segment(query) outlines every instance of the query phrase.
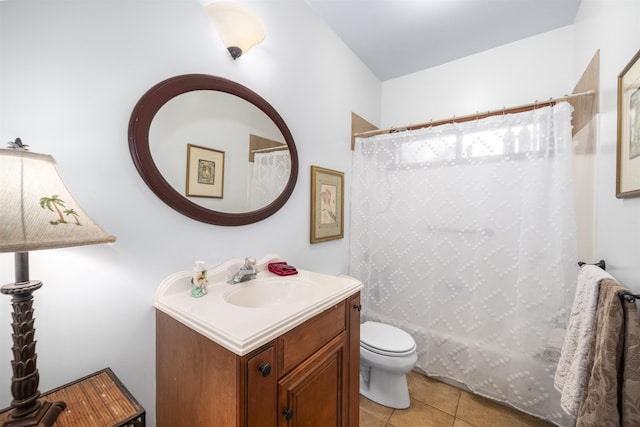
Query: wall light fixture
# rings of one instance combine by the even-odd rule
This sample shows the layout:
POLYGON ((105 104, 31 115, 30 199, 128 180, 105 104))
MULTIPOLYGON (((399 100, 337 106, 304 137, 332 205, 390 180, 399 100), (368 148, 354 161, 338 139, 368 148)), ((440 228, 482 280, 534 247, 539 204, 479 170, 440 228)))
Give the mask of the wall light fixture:
POLYGON ((247 52, 252 47, 263 41, 265 37, 265 29, 262 21, 253 11, 242 5, 233 2, 225 1, 217 1, 204 6, 207 13, 211 18, 222 41, 234 60, 247 52))

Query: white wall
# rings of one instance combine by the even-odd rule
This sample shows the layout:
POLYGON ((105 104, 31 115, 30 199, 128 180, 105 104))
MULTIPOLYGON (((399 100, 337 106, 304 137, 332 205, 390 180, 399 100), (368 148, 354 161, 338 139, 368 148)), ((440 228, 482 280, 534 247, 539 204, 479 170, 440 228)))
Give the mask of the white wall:
MULTIPOLYGON (((44 287, 34 294, 39 364, 42 392, 109 365, 148 411, 149 426, 155 425, 155 334, 153 303, 154 292, 161 280, 173 272, 191 268, 197 258, 211 266, 229 258, 278 253, 297 267, 335 274, 347 272, 348 225, 343 239, 310 246, 309 237, 310 165, 316 165, 346 172, 346 196, 349 200, 351 111, 356 111, 373 121, 379 122, 380 83, 302 0, 258 1, 247 3, 265 22, 267 34, 265 41, 235 62, 230 58, 197 0, 100 1, 54 1, 0 0, 0 140, 2 144, 19 137, 35 151, 52 154, 70 191, 96 222, 119 239, 116 244, 31 252, 31 278, 44 280, 44 287), (219 75, 247 86, 271 103, 288 124, 299 150, 300 170, 297 185, 288 203, 272 217, 253 225, 226 228, 200 223, 180 215, 156 198, 139 176, 129 156, 127 134, 129 117, 138 99, 157 82, 187 72, 219 75)), ((0 298, 0 407, 10 403, 10 298, 0 298)), ((14 281, 13 254, 0 254, 0 284, 14 281)))
POLYGON ((509 107, 562 96, 571 92, 595 53, 600 49, 600 106, 596 176, 596 222, 594 260, 606 259, 610 273, 631 290, 640 292, 640 198, 621 200, 615 199, 616 149, 616 106, 617 76, 640 47, 640 2, 636 0, 583 0, 574 25, 569 26, 409 75, 382 83, 382 128, 397 127, 509 107))
POLYGON ((640 292, 640 198, 620 199, 615 198, 617 131, 617 76, 640 48, 640 2, 636 0, 596 0, 584 0, 574 24, 576 36, 575 69, 579 70, 585 67, 594 51, 600 48, 600 98, 599 147, 597 168, 596 251, 597 259, 604 258, 607 262, 609 271, 622 283, 636 292, 640 292))
POLYGON ((529 38, 402 77, 382 82, 382 128, 421 123, 501 109, 557 97, 571 92, 575 83, 573 79, 573 32, 572 25, 537 36, 529 38))

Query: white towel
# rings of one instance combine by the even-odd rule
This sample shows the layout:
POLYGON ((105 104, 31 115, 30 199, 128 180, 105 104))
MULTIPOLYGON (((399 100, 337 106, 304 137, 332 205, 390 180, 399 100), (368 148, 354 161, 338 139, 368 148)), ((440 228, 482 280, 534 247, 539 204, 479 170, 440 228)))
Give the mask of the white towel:
POLYGON ((587 375, 587 361, 593 337, 600 283, 605 278, 613 279, 609 273, 594 265, 584 265, 579 270, 574 300, 563 345, 554 379, 554 386, 561 394, 561 406, 569 415, 576 415, 584 394, 587 375))

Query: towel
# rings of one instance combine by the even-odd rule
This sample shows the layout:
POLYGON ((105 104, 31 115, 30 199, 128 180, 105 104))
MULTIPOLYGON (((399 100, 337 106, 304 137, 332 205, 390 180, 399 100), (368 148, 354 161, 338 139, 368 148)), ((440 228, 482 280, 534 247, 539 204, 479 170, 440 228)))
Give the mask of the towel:
POLYGON ((589 375, 584 400, 580 406, 576 422, 577 427, 634 427, 640 425, 640 325, 636 303, 621 300, 618 294, 625 289, 613 280, 602 280, 600 287, 600 296, 598 304, 595 332, 589 357, 589 375))
POLYGON ((274 262, 268 264, 268 270, 278 275, 283 276, 294 275, 299 273, 296 268, 292 266, 287 264, 287 263, 283 261, 281 262, 274 262))
POLYGON ((583 399, 587 374, 587 362, 594 330, 600 282, 604 279, 613 279, 611 275, 595 265, 583 265, 579 270, 574 299, 564 341, 554 379, 554 386, 561 394, 561 407, 570 415, 577 415, 580 403, 583 399))

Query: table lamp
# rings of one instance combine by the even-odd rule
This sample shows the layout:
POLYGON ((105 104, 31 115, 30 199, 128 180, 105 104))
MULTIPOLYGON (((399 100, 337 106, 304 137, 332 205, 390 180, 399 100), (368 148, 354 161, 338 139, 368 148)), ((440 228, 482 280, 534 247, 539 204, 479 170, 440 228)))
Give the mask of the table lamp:
POLYGON ((55 161, 51 156, 28 151, 19 139, 10 143, 11 149, 0 149, 0 252, 15 252, 15 282, 0 287, 1 294, 11 295, 13 340, 12 353, 13 353, 11 391, 13 398, 5 427, 51 426, 66 406, 64 402, 49 402, 40 398, 38 370, 36 366, 37 361, 32 294, 42 286, 42 282, 29 279, 28 251, 115 242, 116 238, 104 231, 88 217, 68 191, 57 170, 55 161))

